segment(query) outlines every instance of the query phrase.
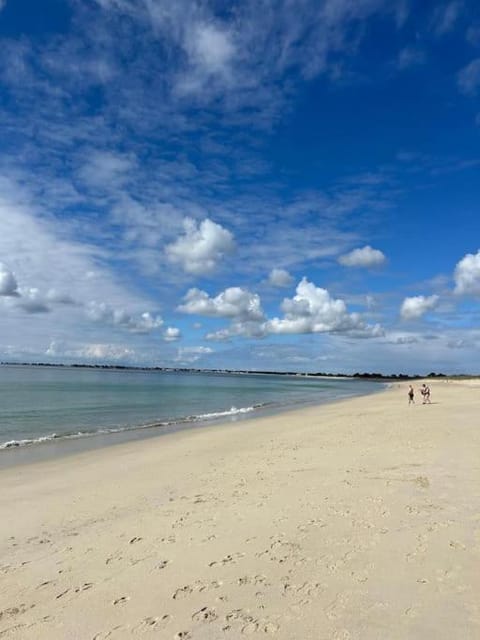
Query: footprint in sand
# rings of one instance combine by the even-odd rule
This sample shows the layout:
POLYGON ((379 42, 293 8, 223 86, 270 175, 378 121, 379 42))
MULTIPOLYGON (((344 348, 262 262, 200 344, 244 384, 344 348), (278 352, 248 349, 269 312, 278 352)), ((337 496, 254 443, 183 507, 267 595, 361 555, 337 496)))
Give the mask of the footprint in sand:
POLYGON ((191 631, 179 631, 181 632, 177 632, 174 637, 174 640, 189 640, 192 636, 190 632, 191 631))
POLYGON ((244 553, 240 553, 236 552, 238 553, 229 554, 219 561, 213 561, 208 564, 209 568, 219 564, 224 565, 237 562, 237 561, 245 556, 245 554, 244 553))
POLYGON ((233 610, 225 616, 225 620, 230 623, 238 622, 249 623, 254 622, 254 618, 242 609, 233 610))
POLYGON ((38 589, 42 588, 50 584, 54 584, 53 581, 45 581, 38 585, 37 588, 38 589))
POLYGON ((192 615, 192 620, 196 621, 205 622, 212 622, 217 619, 217 615, 214 608, 204 607, 192 615))
POLYGON ((115 605, 124 604, 131 598, 127 596, 122 596, 122 597, 115 599, 112 604, 115 605))
POLYGON ((193 592, 193 588, 189 585, 184 585, 186 586, 181 587, 176 590, 172 596, 172 598, 176 600, 184 598, 189 595, 193 592))
POLYGON ((462 543, 458 541, 452 540, 449 542, 449 546, 454 549, 466 550, 466 546, 462 543))
POLYGON ((428 477, 424 476, 417 476, 413 481, 414 483, 422 488, 427 488, 431 485, 430 484, 428 477))
POLYGON ((140 622, 137 626, 133 628, 133 633, 136 634, 143 633, 156 632, 164 628, 171 622, 172 618, 169 614, 165 614, 162 616, 151 616, 147 617, 140 622))
POLYGON ((257 575, 251 576, 248 575, 237 578, 237 584, 241 586, 248 585, 248 584, 257 585, 270 586, 265 575, 258 574, 257 575))
POLYGON ((20 605, 8 608, 0 612, 0 621, 4 617, 10 616, 14 616, 25 613, 26 611, 35 607, 35 603, 29 606, 23 603, 20 605))
POLYGON ((129 544, 134 544, 140 542, 142 539, 142 537, 133 537, 133 538, 129 540, 129 544))
POLYGON ((267 620, 255 620, 248 622, 241 630, 242 635, 250 635, 259 632, 271 635, 275 634, 279 629, 279 625, 275 623, 271 622, 267 620))
POLYGON ((194 592, 200 593, 208 590, 212 590, 217 589, 221 587, 223 583, 220 581, 214 580, 210 582, 197 581, 190 585, 186 585, 177 589, 171 597, 176 600, 184 598, 184 597, 188 596, 194 592))

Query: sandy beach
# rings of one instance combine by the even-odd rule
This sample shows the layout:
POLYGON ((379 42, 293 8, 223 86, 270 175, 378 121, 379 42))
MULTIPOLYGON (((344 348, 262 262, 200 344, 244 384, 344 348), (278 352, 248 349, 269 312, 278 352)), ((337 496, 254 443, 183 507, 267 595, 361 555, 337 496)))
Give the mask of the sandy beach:
POLYGON ((382 393, 259 419, 178 433, 0 471, 0 638, 8 640, 98 640, 137 637, 184 640, 231 640, 245 636, 325 640, 445 639, 479 640, 480 636, 480 434, 480 382, 451 382, 431 381, 432 405, 422 406, 418 391, 415 406, 407 406, 407 384, 396 384, 382 393))

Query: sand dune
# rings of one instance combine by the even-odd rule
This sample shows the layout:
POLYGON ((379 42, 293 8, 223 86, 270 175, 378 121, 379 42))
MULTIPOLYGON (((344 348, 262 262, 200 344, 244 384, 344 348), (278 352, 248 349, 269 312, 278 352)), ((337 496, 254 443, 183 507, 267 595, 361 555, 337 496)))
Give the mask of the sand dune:
POLYGON ((480 639, 480 428, 480 394, 470 382, 435 381, 432 385, 432 405, 407 407, 407 385, 399 384, 380 394, 234 424, 169 435, 0 472, 0 638, 10 640, 95 640, 133 638, 233 640, 242 637, 311 640, 480 639))

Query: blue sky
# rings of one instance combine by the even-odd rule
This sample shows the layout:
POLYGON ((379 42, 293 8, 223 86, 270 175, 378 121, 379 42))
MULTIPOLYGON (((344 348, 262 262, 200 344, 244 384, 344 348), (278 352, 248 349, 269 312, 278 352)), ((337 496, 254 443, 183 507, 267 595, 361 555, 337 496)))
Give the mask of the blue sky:
POLYGON ((0 359, 5 360, 108 363, 181 367, 340 372, 377 371, 385 373, 479 372, 480 224, 480 6, 473 0, 432 1, 396 0, 297 0, 225 2, 200 0, 0 0, 0 359))

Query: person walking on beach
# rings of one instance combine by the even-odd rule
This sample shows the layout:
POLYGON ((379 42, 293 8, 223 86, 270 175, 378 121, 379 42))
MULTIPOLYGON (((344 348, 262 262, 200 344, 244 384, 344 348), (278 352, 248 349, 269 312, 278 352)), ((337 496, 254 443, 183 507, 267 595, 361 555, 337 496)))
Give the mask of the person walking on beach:
POLYGON ((429 404, 431 403, 430 398, 430 389, 424 382, 421 389, 421 393, 423 397, 423 401, 422 404, 429 404))
POLYGON ((415 403, 414 398, 414 390, 412 385, 409 385, 409 387, 408 396, 409 400, 408 405, 413 404, 415 403))

